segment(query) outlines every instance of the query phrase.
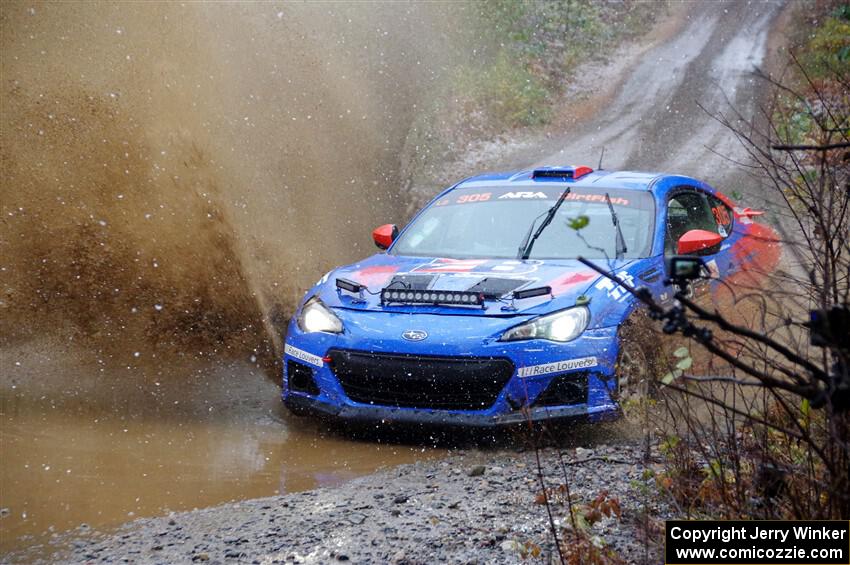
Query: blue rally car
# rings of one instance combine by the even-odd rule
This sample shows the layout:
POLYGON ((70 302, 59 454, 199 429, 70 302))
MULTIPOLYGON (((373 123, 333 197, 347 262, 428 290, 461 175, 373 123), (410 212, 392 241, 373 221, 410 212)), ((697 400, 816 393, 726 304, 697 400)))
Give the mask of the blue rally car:
MULTIPOLYGON (((619 400, 639 392, 650 371, 657 342, 630 335, 642 315, 639 303, 624 289, 576 260, 580 255, 609 270, 621 281, 649 288, 660 303, 671 302, 673 292, 665 283, 665 257, 675 254, 700 254, 714 279, 750 284, 775 266, 780 253, 775 232, 751 219, 762 213, 735 207, 725 196, 703 182, 683 176, 594 170, 587 167, 547 167, 522 172, 471 177, 442 192, 400 232, 394 225, 382 225, 372 233, 377 247, 386 251, 326 274, 305 296, 289 326, 284 352, 283 400, 292 411, 359 420, 488 426, 580 416, 597 419, 617 413, 619 400)), ((706 283, 696 294, 715 299, 719 285, 706 283)))

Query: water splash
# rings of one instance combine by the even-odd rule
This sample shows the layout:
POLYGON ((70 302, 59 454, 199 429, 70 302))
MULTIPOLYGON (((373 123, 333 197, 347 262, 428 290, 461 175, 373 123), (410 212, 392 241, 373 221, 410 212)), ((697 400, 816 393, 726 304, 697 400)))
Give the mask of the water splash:
POLYGON ((403 219, 399 153, 433 85, 449 72, 452 60, 464 56, 456 38, 466 23, 453 7, 396 5, 363 7, 352 3, 304 5, 244 4, 121 4, 112 5, 4 4, 0 10, 2 30, 2 149, 0 153, 0 251, 2 272, 0 334, 6 343, 49 332, 92 340, 120 352, 140 341, 183 351, 269 355, 279 347, 282 320, 291 314, 296 299, 329 267, 370 254, 369 231, 374 224, 403 219))

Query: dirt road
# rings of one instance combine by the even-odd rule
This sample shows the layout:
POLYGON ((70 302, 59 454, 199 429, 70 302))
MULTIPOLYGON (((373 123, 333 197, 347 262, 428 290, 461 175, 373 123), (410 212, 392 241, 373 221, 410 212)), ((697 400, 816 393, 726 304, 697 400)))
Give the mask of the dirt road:
POLYGON ((624 74, 606 79, 595 101, 595 114, 589 119, 574 125, 548 141, 508 156, 511 165, 576 163, 596 167, 604 147, 603 168, 682 173, 704 179, 726 193, 741 191, 750 200, 764 200, 730 159, 743 158, 741 145, 708 113, 728 112, 733 106, 745 116, 753 114, 763 93, 762 85, 752 72, 765 62, 771 28, 785 4, 781 2, 752 3, 742 2, 688 2, 681 29, 668 39, 635 57, 634 48, 623 51, 622 56, 631 59, 624 74))

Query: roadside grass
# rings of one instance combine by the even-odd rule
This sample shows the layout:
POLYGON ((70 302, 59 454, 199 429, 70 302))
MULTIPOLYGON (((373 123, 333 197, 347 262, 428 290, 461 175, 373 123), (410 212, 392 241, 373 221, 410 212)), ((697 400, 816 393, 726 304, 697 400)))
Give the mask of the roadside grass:
POLYGON ((836 7, 830 11, 820 26, 816 28, 809 41, 802 51, 801 62, 807 73, 814 79, 834 79, 837 70, 846 72, 850 66, 850 4, 843 4, 836 7))
POLYGON ((622 40, 636 36, 648 28, 663 5, 637 2, 605 3, 590 3, 577 0, 566 0, 558 2, 493 0, 481 17, 479 35, 493 47, 495 54, 463 65, 456 72, 453 93, 464 111, 483 114, 493 129, 501 129, 542 125, 550 120, 559 94, 566 82, 572 80, 570 73, 577 65, 589 59, 609 56, 613 50, 622 40))
POLYGON ((846 108, 850 103, 850 93, 841 78, 850 75, 850 3, 835 7, 819 17, 813 16, 810 20, 815 26, 808 35, 798 38, 799 44, 791 48, 792 57, 798 61, 800 70, 793 79, 793 91, 781 94, 772 116, 780 137, 796 144, 806 144, 819 143, 818 134, 822 129, 833 132, 850 130, 850 125, 846 120, 847 116, 836 115, 825 111, 825 102, 834 102, 846 108), (810 81, 817 87, 817 94, 813 90, 810 81))
POLYGON ((518 64, 514 57, 504 51, 499 53, 493 63, 483 67, 464 67, 456 71, 453 83, 461 103, 460 112, 481 116, 495 128, 543 125, 548 122, 552 112, 550 101, 551 87, 547 87, 546 82, 530 70, 526 65, 518 64))

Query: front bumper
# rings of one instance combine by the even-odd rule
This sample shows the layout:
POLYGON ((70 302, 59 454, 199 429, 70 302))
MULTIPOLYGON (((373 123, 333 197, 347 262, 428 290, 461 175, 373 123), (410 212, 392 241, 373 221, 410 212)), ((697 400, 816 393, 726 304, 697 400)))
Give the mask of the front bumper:
POLYGON ((441 426, 459 426, 475 428, 489 428, 534 423, 551 422, 584 418, 593 421, 604 421, 612 419, 617 413, 616 406, 601 406, 591 407, 584 405, 533 408, 526 411, 514 411, 506 413, 488 414, 481 414, 477 412, 458 412, 360 405, 332 405, 301 394, 291 394, 283 401, 288 408, 296 412, 318 417, 364 423, 411 424, 441 426))
POLYGON ((287 406, 298 411, 347 420, 486 427, 584 417, 591 420, 608 419, 619 410, 610 393, 615 389, 614 366, 617 353, 616 327, 588 330, 576 340, 565 344, 540 340, 501 343, 496 338, 508 327, 521 322, 522 318, 515 319, 403 314, 365 314, 337 310, 347 331, 343 334, 303 333, 294 322, 290 325, 284 358, 283 399, 287 406), (391 378, 398 374, 399 389, 422 386, 421 362, 435 357, 460 363, 487 360, 508 360, 510 367, 486 402, 475 396, 472 404, 463 407, 450 401, 435 401, 432 392, 449 379, 456 390, 463 392, 464 371, 454 371, 435 380, 433 387, 423 390, 421 406, 401 392, 388 401, 388 390, 396 380, 368 381, 380 388, 371 399, 360 381, 355 394, 339 363, 339 352, 350 352, 360 357, 375 355, 375 372, 387 366, 386 359, 409 356, 411 372, 385 368, 391 378), (559 404, 559 397, 551 392, 563 384, 575 387, 579 381, 582 387, 582 397, 569 396, 567 403, 559 404), (407 329, 422 329, 428 332, 428 339, 418 342, 408 342, 399 337, 407 329), (306 376, 312 377, 312 383, 306 382, 306 376))

